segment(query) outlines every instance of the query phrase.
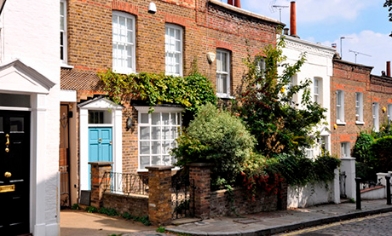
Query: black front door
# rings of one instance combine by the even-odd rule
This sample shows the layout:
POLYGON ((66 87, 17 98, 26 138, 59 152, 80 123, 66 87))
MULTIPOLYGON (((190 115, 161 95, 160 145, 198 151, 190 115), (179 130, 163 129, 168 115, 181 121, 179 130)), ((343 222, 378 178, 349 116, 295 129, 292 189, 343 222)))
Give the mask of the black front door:
POLYGON ((0 235, 5 235, 9 236, 25 234, 29 234, 29 198, 30 154, 30 112, 12 111, 8 111, 0 110, 0 235))

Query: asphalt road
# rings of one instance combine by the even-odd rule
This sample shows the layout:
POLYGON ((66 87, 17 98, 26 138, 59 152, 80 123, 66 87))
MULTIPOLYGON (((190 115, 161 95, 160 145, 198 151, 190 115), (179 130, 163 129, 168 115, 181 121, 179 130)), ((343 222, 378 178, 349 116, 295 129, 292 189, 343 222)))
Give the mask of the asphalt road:
POLYGON ((301 236, 359 236, 365 236, 392 235, 392 212, 386 213, 369 216, 368 217, 358 218, 346 221, 343 221, 326 225, 308 228, 302 230, 294 231, 288 233, 278 234, 283 236, 292 236, 296 235, 301 236))

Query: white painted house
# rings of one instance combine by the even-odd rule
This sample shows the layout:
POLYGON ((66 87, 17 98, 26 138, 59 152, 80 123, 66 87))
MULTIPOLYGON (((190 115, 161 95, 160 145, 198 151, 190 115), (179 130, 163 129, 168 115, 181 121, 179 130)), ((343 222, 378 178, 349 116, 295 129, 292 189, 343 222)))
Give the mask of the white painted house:
MULTIPOLYGON (((299 84, 307 79, 311 80, 310 90, 313 101, 318 102, 323 107, 327 109, 325 115, 326 117, 315 131, 319 132, 321 137, 316 140, 316 144, 312 147, 306 150, 306 155, 310 158, 315 158, 320 154, 322 149, 329 151, 331 150, 330 137, 331 124, 327 123, 330 121, 330 80, 333 73, 333 65, 332 60, 335 53, 335 48, 321 45, 303 40, 298 37, 296 31, 296 5, 294 1, 292 1, 290 7, 290 32, 285 28, 284 33, 285 46, 283 49, 283 54, 286 58, 285 63, 293 64, 298 61, 302 54, 305 54, 306 60, 300 69, 300 70, 292 79, 291 83, 294 85, 299 84)), ((294 99, 297 104, 299 104, 303 93, 295 95, 294 99)))
POLYGON ((7 0, 0 16, 0 159, 0 208, 2 213, 0 217, 0 235, 21 235, 48 236, 59 235, 59 112, 60 53, 59 46, 59 1, 43 0, 28 1, 20 0, 7 0))
MULTIPOLYGON (((317 102, 323 107, 327 109, 325 114, 326 118, 316 130, 320 132, 321 138, 317 140, 317 144, 313 147, 306 150, 306 154, 309 158, 313 158, 320 154, 322 146, 326 151, 330 151, 330 124, 327 123, 330 119, 330 77, 332 76, 333 70, 332 59, 335 52, 334 48, 321 45, 305 41, 293 36, 285 35, 285 43, 286 45, 283 49, 283 55, 287 57, 286 62, 293 64, 299 60, 301 54, 305 52, 306 60, 300 70, 292 79, 292 84, 294 85, 306 80, 306 79, 310 79, 312 83, 310 87, 310 90, 313 101, 317 102)), ((296 103, 300 104, 300 100, 303 94, 299 94, 293 99, 296 99, 296 103)))

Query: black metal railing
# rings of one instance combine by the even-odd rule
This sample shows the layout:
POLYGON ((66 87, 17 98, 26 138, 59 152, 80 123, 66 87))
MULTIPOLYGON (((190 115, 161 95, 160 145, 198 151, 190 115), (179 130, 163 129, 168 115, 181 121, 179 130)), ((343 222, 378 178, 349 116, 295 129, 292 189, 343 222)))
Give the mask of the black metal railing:
POLYGON ((108 190, 113 193, 128 194, 133 194, 148 195, 148 176, 141 175, 133 173, 106 172, 105 173, 102 182, 104 189, 108 190))

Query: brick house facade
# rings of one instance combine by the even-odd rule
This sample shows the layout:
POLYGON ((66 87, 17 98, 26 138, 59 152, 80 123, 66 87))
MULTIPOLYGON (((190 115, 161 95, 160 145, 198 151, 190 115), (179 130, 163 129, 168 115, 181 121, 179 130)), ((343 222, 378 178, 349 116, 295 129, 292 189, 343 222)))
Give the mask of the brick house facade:
MULTIPOLYGON (((142 172, 149 159, 140 159, 141 152, 139 146, 145 145, 139 141, 141 127, 140 120, 143 114, 151 120, 155 114, 148 114, 144 107, 131 107, 125 103, 123 107, 114 105, 104 98, 96 97, 104 94, 99 86, 97 72, 110 68, 121 73, 137 73, 141 72, 162 73, 182 76, 188 75, 192 68, 192 63, 196 61, 199 72, 211 80, 216 87, 217 62, 227 58, 228 71, 229 86, 220 88, 219 96, 224 99, 233 96, 247 68, 242 60, 249 54, 256 56, 266 45, 275 44, 277 28, 282 25, 280 22, 216 0, 158 0, 154 2, 156 9, 155 14, 149 14, 150 1, 143 0, 137 1, 100 0, 96 1, 73 0, 63 1, 64 29, 61 33, 63 37, 62 53, 61 87, 64 97, 61 103, 68 114, 68 132, 63 132, 62 139, 70 140, 63 147, 68 155, 70 198, 70 203, 76 203, 80 192, 89 188, 87 178, 91 136, 94 129, 108 128, 111 132, 110 152, 113 169, 118 172, 142 172), (131 34, 125 57, 123 46, 116 41, 122 37, 123 23, 127 26, 127 32, 131 34), (91 117, 102 113, 103 123, 91 123, 91 117), (207 60, 207 52, 216 55, 216 60, 211 63, 207 60), (125 123, 131 116, 133 128, 128 130, 125 123), (108 111, 111 106, 116 106, 113 113, 108 111), (175 47, 175 51, 168 49, 168 45, 175 47)), ((176 107, 167 112, 164 108, 154 109, 162 117, 167 116, 173 117, 182 110, 176 107)), ((149 157, 150 164, 154 164, 155 157, 149 157)))
POLYGON ((331 123, 333 128, 331 142, 331 153, 339 157, 351 157, 351 153, 358 135, 362 131, 367 132, 374 131, 378 132, 382 127, 382 125, 388 122, 388 114, 392 112, 392 100, 391 96, 392 92, 392 81, 389 75, 377 76, 370 74, 373 67, 352 63, 335 58, 333 61, 333 76, 331 80, 331 123))

